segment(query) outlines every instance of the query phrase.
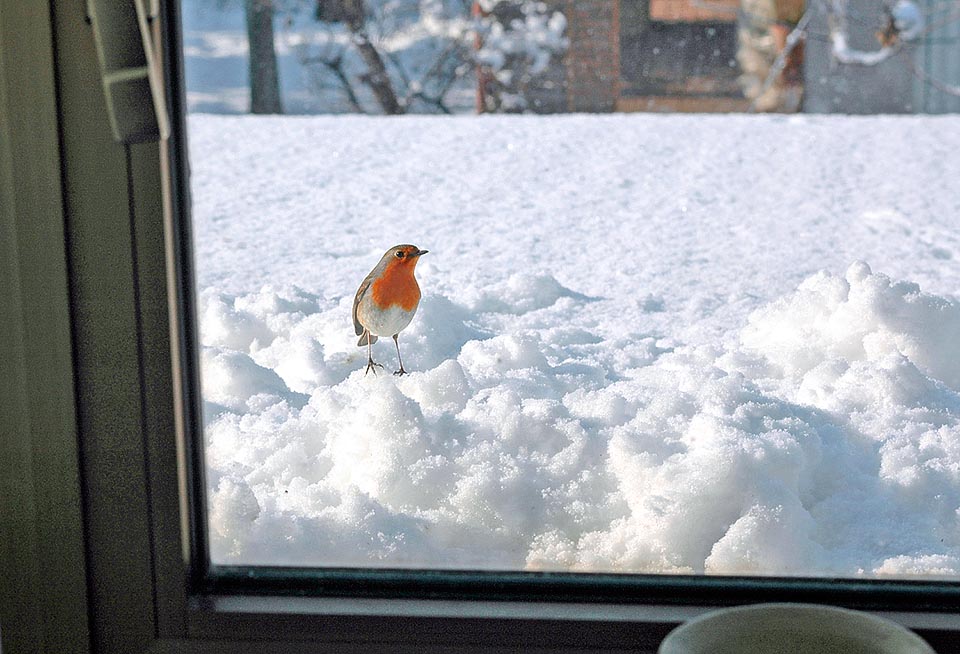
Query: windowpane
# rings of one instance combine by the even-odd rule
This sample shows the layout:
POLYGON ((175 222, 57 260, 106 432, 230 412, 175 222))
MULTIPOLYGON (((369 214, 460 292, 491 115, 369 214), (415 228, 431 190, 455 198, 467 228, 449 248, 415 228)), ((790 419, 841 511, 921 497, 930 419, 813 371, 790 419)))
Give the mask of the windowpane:
POLYGON ((953 2, 901 0, 887 11, 867 2, 639 0, 365 0, 182 0, 201 360, 210 552, 214 564, 813 576, 956 578, 960 567, 960 120, 960 17, 953 2))

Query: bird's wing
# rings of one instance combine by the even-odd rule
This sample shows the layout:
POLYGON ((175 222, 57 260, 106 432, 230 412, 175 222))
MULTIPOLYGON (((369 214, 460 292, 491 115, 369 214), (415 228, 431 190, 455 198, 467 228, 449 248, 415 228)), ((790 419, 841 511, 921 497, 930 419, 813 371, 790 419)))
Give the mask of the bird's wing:
POLYGON ((357 292, 353 303, 352 314, 356 335, 362 335, 364 331, 363 325, 359 322, 358 315, 358 307, 361 300, 369 288, 372 282, 372 273, 364 279, 357 292))

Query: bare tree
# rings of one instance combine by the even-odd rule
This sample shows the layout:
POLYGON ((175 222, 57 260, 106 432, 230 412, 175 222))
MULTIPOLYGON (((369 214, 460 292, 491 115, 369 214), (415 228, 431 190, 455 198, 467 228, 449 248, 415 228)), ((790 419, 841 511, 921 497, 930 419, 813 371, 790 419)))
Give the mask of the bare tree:
POLYGON ((274 17, 274 9, 273 0, 244 0, 249 48, 249 76, 251 96, 251 114, 272 114, 283 113, 279 84, 279 77, 275 45, 273 21, 274 17))
POLYGON ((315 7, 314 15, 323 29, 298 42, 297 55, 318 95, 339 94, 350 111, 362 113, 375 112, 390 114, 401 114, 413 111, 452 112, 447 100, 459 81, 472 73, 471 42, 466 36, 472 26, 469 16, 470 0, 454 0, 427 22, 432 26, 433 54, 428 58, 423 56, 429 49, 420 48, 412 61, 390 46, 391 39, 411 27, 410 4, 365 0, 312 0, 315 7))
MULTIPOLYGON (((318 19, 333 22, 343 22, 351 33, 356 50, 368 69, 361 79, 371 90, 384 113, 390 115, 404 114, 404 108, 398 99, 383 59, 374 44, 367 30, 368 12, 365 0, 318 0, 316 12, 318 19)), ((336 74, 343 74, 342 67, 332 68, 336 74)))

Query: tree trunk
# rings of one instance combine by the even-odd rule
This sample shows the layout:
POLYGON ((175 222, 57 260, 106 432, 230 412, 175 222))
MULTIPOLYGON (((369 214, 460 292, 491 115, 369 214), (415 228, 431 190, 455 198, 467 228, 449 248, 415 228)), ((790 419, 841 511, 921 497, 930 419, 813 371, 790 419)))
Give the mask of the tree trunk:
POLYGON ((368 70, 362 79, 371 89, 385 114, 392 115, 403 114, 404 110, 397 97, 382 57, 371 41, 366 30, 366 9, 364 0, 343 0, 343 10, 347 25, 353 37, 353 41, 368 70))
POLYGON ((274 45, 273 14, 273 0, 245 0, 246 19, 249 47, 249 71, 251 98, 251 114, 270 114, 283 113, 279 85, 278 65, 274 45))
POLYGON ((363 79, 372 90, 385 114, 395 115, 404 113, 395 93, 387 72, 382 58, 367 36, 365 32, 358 32, 354 34, 355 44, 363 60, 368 67, 368 71, 363 79))

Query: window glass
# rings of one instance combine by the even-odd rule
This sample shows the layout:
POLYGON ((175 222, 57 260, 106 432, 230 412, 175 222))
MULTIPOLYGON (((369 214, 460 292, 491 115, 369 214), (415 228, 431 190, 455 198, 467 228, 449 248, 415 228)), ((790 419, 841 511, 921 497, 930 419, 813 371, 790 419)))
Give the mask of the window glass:
POLYGON ((960 568, 960 116, 960 11, 948 0, 808 0, 182 0, 199 326, 210 554, 215 564, 818 576, 955 578, 960 568))

